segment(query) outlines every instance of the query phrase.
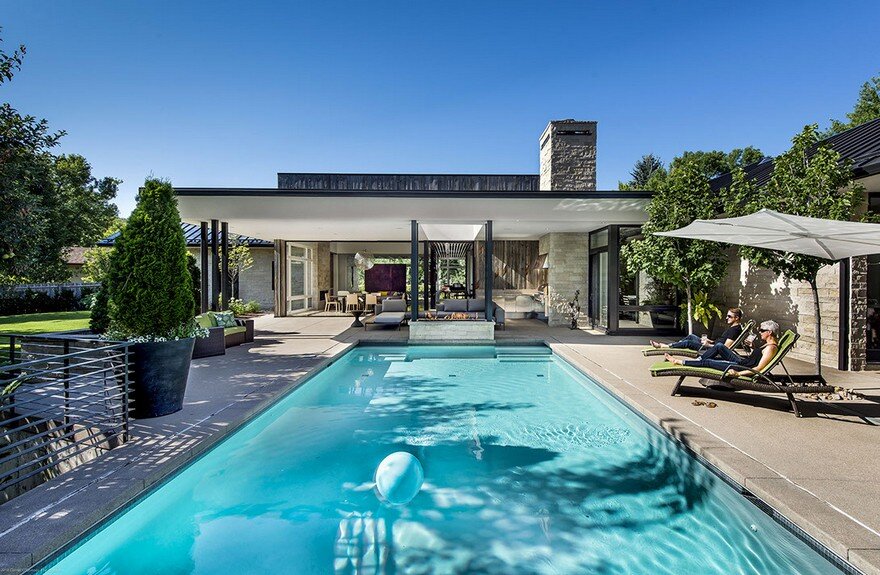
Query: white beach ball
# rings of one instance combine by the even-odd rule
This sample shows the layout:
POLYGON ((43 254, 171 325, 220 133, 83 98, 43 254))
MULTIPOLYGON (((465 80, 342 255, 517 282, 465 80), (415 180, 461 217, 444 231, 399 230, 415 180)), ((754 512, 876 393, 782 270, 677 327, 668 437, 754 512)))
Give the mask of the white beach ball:
POLYGON ((376 488, 381 497, 388 503, 394 505, 403 505, 411 501, 418 493, 421 488, 424 478, 424 472, 418 459, 408 452, 394 452, 382 460, 376 470, 375 477, 376 488))

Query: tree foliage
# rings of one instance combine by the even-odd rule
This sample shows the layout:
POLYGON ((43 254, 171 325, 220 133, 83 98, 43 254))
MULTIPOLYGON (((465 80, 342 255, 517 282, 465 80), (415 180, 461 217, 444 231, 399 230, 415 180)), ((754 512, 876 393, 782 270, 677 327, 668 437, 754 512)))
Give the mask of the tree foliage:
POLYGON ((727 152, 717 150, 709 151, 686 151, 672 159, 667 170, 658 158, 650 154, 642 157, 635 165, 631 174, 633 178, 630 182, 618 184, 621 190, 635 190, 639 189, 656 190, 663 186, 670 173, 685 164, 689 164, 709 179, 731 172, 738 167, 742 167, 762 160, 764 156, 760 149, 749 146, 744 148, 737 148, 727 152))
POLYGON ((716 194, 710 188, 708 178, 696 157, 679 161, 655 192, 647 208, 648 219, 642 227, 642 238, 629 243, 622 249, 621 258, 630 273, 643 270, 656 279, 673 284, 687 295, 689 327, 692 331, 693 308, 692 303, 694 294, 701 292, 710 293, 723 277, 727 264, 727 259, 722 245, 712 242, 656 236, 654 232, 669 231, 690 224, 694 219, 710 219, 716 214, 717 204, 716 194))
POLYGON ((618 188, 629 190, 642 190, 649 189, 647 186, 652 176, 659 170, 663 170, 664 168, 662 160, 652 154, 648 154, 641 157, 636 163, 630 173, 631 178, 629 182, 620 184, 618 188))
POLYGON ((880 76, 875 76, 862 85, 859 92, 859 96, 854 106, 852 111, 846 114, 847 121, 841 121, 832 119, 830 128, 825 132, 821 134, 821 138, 826 138, 851 128, 875 119, 880 118, 880 76))
POLYGON ((185 241, 171 183, 149 178, 137 198, 137 204, 124 229, 116 241, 107 280, 111 326, 115 336, 128 338, 171 339, 191 336, 194 324, 195 306, 192 279, 189 269, 185 241))
MULTIPOLYGON (((7 102, 0 105, 0 188, 3 192, 0 196, 0 283, 64 280, 68 275, 64 259, 66 248, 93 243, 117 212, 112 202, 120 182, 112 178, 97 179, 92 176, 91 165, 80 155, 56 155, 51 152, 66 132, 51 131, 46 120, 38 120, 33 116, 21 114, 7 102)), ((9 81, 20 67, 24 50, 23 46, 10 55, 0 51, 0 84, 9 81)))
MULTIPOLYGON (((235 285, 242 272, 253 267, 254 261, 250 248, 237 236, 234 236, 229 246, 229 250, 228 261, 230 281, 233 287, 233 291, 235 291, 235 285)), ((239 294, 236 291, 233 295, 237 298, 239 294)))
MULTIPOLYGON (((775 159, 774 172, 766 186, 757 191, 741 169, 734 171, 732 184, 722 195, 727 213, 732 217, 751 214, 761 209, 769 209, 788 214, 835 220, 852 220, 863 199, 863 187, 853 183, 849 163, 842 161, 840 155, 828 146, 821 143, 817 125, 808 125, 792 139, 792 148, 775 159)), ((816 315, 817 342, 821 341, 821 326, 818 303, 817 276, 820 268, 834 262, 811 256, 742 246, 739 251, 740 255, 756 265, 769 269, 790 279, 808 282, 813 290, 816 315)), ((821 371, 821 345, 816 345, 816 369, 821 371)))
MULTIPOLYGON (((96 246, 85 251, 84 256, 84 261, 82 269, 82 276, 85 281, 100 283, 103 282, 108 272, 113 249, 112 247, 96 246)), ((102 238, 107 238, 117 233, 121 232, 125 225, 125 220, 117 217, 113 221, 111 225, 101 234, 102 238)))

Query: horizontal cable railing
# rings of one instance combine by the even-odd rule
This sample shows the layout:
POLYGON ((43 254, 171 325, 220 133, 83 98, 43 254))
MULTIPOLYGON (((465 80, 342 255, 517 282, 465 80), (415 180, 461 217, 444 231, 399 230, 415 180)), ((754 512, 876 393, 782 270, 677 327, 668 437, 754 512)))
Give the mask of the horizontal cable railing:
POLYGON ((80 336, 0 334, 0 496, 0 502, 18 494, 13 491, 25 489, 127 441, 129 437, 131 353, 127 342, 113 342, 80 336))

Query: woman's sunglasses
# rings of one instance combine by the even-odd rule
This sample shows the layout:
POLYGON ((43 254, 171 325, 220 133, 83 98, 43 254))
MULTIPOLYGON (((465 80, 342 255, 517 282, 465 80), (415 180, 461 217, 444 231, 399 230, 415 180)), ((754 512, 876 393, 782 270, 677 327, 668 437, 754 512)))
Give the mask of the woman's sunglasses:
POLYGON ((773 330, 767 329, 759 329, 758 331, 761 333, 767 332, 771 332, 773 330))

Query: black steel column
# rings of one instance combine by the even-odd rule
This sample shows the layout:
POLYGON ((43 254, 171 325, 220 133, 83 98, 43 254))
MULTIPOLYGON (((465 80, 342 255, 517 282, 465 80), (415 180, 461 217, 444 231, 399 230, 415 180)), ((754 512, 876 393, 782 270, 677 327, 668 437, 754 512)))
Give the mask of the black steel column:
POLYGON ((229 249, 228 226, 228 222, 222 222, 222 241, 221 264, 221 294, 222 298, 221 305, 222 310, 227 310, 229 300, 231 296, 231 284, 229 274, 229 249))
POLYGON ((426 310, 430 308, 429 301, 429 273, 430 257, 429 255, 430 245, 428 241, 424 241, 423 244, 422 264, 423 268, 423 291, 424 289, 423 297, 424 307, 426 310))
POLYGON ((200 263, 201 267, 200 282, 200 313, 206 313, 209 308, 209 264, 208 227, 208 223, 203 221, 200 225, 200 263))
POLYGON ((411 251, 410 274, 410 283, 411 321, 416 321, 418 317, 419 291, 418 280, 418 224, 417 220, 411 220, 411 251))
POLYGON ((437 281, 437 264, 436 251, 431 247, 429 247, 429 266, 428 270, 429 278, 428 297, 429 304, 428 309, 436 309, 437 295, 436 291, 437 281))
POLYGON ((471 265, 471 275, 469 288, 471 292, 470 297, 476 298, 477 296, 476 292, 478 272, 477 261, 477 242, 475 239, 472 243, 470 267, 471 265))
POLYGON ((492 220, 486 221, 485 256, 485 293, 486 317, 487 321, 494 321, 494 303, 492 297, 494 279, 493 264, 493 243, 492 220))
POLYGON ((851 322, 850 313, 850 305, 852 296, 851 279, 851 264, 852 258, 839 261, 839 333, 838 344, 839 348, 838 361, 838 370, 843 371, 849 371, 851 345, 850 336, 850 326, 851 322))
POLYGON ((608 317, 607 333, 612 334, 618 331, 619 327, 620 272, 619 267, 620 241, 620 235, 619 230, 620 226, 614 225, 608 227, 608 291, 607 295, 608 317))
POLYGON ((218 311, 220 308, 219 296, 220 292, 220 273, 219 248, 218 244, 220 232, 219 220, 211 220, 211 275, 211 310, 218 311))

